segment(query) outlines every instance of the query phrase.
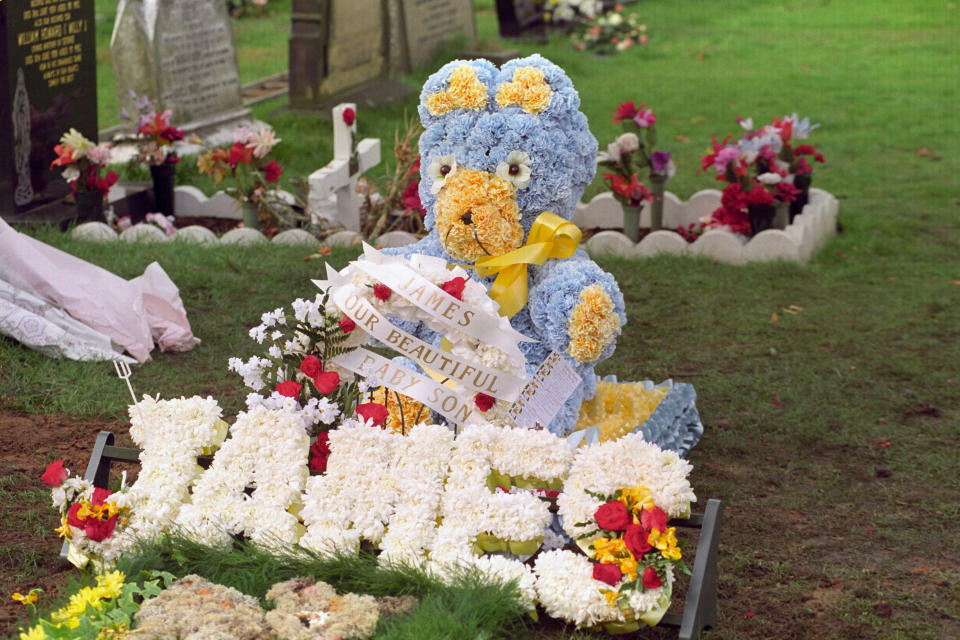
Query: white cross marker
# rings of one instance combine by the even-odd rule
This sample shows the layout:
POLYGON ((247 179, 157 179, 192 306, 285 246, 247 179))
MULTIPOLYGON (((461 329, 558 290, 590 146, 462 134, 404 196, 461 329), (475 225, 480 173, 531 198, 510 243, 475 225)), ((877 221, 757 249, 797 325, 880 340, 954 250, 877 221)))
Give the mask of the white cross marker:
POLYGON ((350 172, 350 160, 352 153, 352 142, 356 134, 356 120, 349 127, 344 121, 343 114, 346 109, 353 109, 356 114, 356 105, 352 103, 342 103, 333 108, 332 115, 334 130, 334 158, 329 164, 309 175, 309 209, 315 223, 318 217, 324 217, 343 225, 346 230, 360 231, 360 200, 356 190, 358 178, 367 170, 379 164, 381 157, 380 139, 367 138, 360 141, 356 147, 358 163, 355 174, 350 172), (333 215, 323 209, 323 204, 331 195, 335 196, 337 212, 333 215))

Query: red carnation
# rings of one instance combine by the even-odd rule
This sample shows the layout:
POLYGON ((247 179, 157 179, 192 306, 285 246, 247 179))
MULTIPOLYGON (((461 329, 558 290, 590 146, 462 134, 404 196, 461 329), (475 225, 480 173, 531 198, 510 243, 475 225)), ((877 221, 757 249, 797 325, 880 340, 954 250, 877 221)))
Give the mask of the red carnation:
POLYGON ((375 297, 383 301, 388 300, 392 293, 392 291, 387 285, 381 284, 376 284, 373 288, 375 297))
POLYGON ((761 184, 756 184, 746 195, 746 202, 748 205, 753 204, 773 204, 774 200, 773 195, 768 192, 761 184))
POLYGON ((241 142, 237 142, 230 147, 228 152, 227 159, 228 164, 232 167, 236 167, 239 163, 248 164, 252 161, 252 151, 248 149, 245 143, 241 142))
POLYGON ((309 463, 310 470, 323 473, 326 469, 328 457, 330 453, 329 442, 329 436, 328 432, 321 432, 318 436, 317 440, 312 445, 310 450, 311 456, 309 463))
POLYGON ((281 174, 283 173, 282 167, 274 160, 270 160, 270 162, 264 167, 259 170, 264 173, 266 182, 271 183, 277 183, 281 174))
POLYGON ((662 582, 656 569, 652 566, 648 566, 644 569, 642 581, 644 589, 654 589, 662 586, 662 582))
POLYGON ((111 490, 100 488, 95 488, 92 495, 91 500, 91 505, 103 505, 108 497, 113 494, 111 490))
POLYGON ((322 361, 315 355, 309 355, 301 362, 299 370, 312 379, 322 372, 322 361))
POLYGON ((276 387, 276 391, 282 396, 293 398, 298 398, 303 385, 292 380, 288 380, 278 384, 276 387))
POLYGON ((352 332, 356 327, 356 323, 348 316, 344 315, 338 323, 340 327, 345 334, 352 332))
POLYGON ((594 518, 598 526, 604 529, 614 531, 624 530, 628 525, 632 524, 632 518, 624 503, 618 500, 613 500, 602 505, 595 511, 594 518))
POLYGON ((667 530, 668 516, 663 510, 655 506, 650 509, 644 508, 640 516, 641 525, 648 530, 651 531, 655 529, 664 532, 667 530))
POLYGON ((495 402, 495 398, 489 395, 482 393, 478 393, 475 397, 475 403, 478 408, 483 412, 487 411, 493 406, 495 402))
POLYGON ((649 531, 640 525, 635 524, 631 524, 627 526, 623 539, 626 547, 637 558, 641 557, 652 548, 648 541, 649 531))
POLYGON ((616 586, 622 577, 622 573, 619 567, 614 564, 602 564, 598 563, 593 565, 593 578, 596 580, 601 581, 611 586, 616 586))
POLYGON ((111 536, 114 530, 118 516, 115 515, 107 520, 101 520, 97 518, 90 518, 84 521, 84 532, 90 539, 99 542, 111 536))
POLYGON ((78 502, 72 504, 68 510, 67 515, 67 522, 70 526, 83 529, 84 525, 84 520, 81 520, 78 516, 78 512, 82 505, 78 502))
POLYGON ((620 104, 613 114, 613 124, 619 123, 624 120, 630 120, 638 113, 638 109, 632 100, 620 104))
POLYGON ((61 485, 68 475, 67 471, 64 469, 62 460, 57 460, 49 465, 48 465, 41 477, 42 482, 47 485, 53 487, 57 487, 61 485))
POLYGON ((356 113, 353 108, 348 107, 342 112, 342 116, 344 123, 348 126, 352 126, 356 119, 356 113))
POLYGON ((386 407, 381 404, 371 402, 357 405, 356 410, 357 415, 366 422, 372 420, 375 426, 382 427, 385 423, 389 413, 386 407))
POLYGON ((462 301, 466 282, 464 277, 456 277, 444 283, 440 286, 445 292, 457 299, 462 301))
POLYGON ((339 373, 331 371, 318 373, 313 379, 315 387, 320 394, 325 395, 329 394, 336 390, 340 382, 340 378, 339 373))

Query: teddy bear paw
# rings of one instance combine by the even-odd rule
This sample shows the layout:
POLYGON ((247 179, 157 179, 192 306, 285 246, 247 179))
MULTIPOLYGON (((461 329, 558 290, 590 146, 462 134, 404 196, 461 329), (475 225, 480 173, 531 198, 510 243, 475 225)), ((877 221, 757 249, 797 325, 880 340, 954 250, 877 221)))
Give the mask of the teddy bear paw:
POLYGON ((566 329, 571 340, 566 353, 579 362, 593 362, 600 358, 605 349, 616 337, 621 324, 620 315, 616 312, 612 298, 598 283, 586 287, 581 291, 578 302, 572 311, 566 329))

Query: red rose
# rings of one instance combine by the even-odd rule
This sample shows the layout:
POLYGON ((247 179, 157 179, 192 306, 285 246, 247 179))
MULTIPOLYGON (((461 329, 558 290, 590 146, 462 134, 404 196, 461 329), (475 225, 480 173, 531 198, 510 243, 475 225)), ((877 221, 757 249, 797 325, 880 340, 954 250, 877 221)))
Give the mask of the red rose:
POLYGON ((266 182, 271 183, 277 183, 281 174, 283 173, 282 167, 274 160, 270 160, 270 162, 264 167, 259 170, 264 173, 266 182))
MULTIPOLYGON (((620 104, 614 113, 613 120, 614 125, 624 120, 630 120, 638 113, 638 109, 632 100, 620 104)), ((641 107, 642 109, 645 105, 645 102, 641 107)))
POLYGON ((61 485, 68 475, 67 471, 64 469, 62 460, 56 460, 47 467, 41 477, 42 482, 47 485, 53 487, 57 487, 61 485))
POLYGON ((623 537, 624 542, 627 548, 636 558, 640 558, 652 548, 648 541, 649 531, 640 525, 635 524, 631 524, 626 527, 626 531, 623 537))
POLYGON ((345 334, 352 332, 356 327, 356 323, 348 316, 344 315, 340 320, 339 325, 342 330, 345 334))
POLYGON ((84 520, 79 519, 78 512, 82 505, 78 502, 72 504, 68 510, 67 515, 67 521, 68 525, 78 528, 84 528, 84 520))
POLYGON ((604 582, 611 586, 615 586, 622 579, 622 573, 619 567, 614 564, 602 564, 598 563, 593 565, 593 579, 604 582))
POLYGON ((382 284, 376 284, 373 288, 375 297, 383 301, 385 301, 389 298, 393 291, 386 285, 382 284))
POLYGON ((465 287, 465 278, 461 277, 456 277, 442 284, 441 287, 445 292, 457 299, 462 301, 465 287))
POLYGON ((276 391, 282 396, 294 398, 298 398, 303 385, 292 380, 288 380, 280 383, 276 386, 276 391))
POLYGON ((475 403, 478 408, 483 412, 487 411, 493 406, 495 402, 495 398, 489 395, 482 393, 478 393, 475 397, 475 403))
POLYGON ((107 520, 102 520, 95 518, 87 519, 84 523, 84 532, 90 539, 99 542, 111 536, 114 530, 118 516, 115 515, 107 520))
POLYGON ((594 518, 598 526, 604 529, 614 531, 623 530, 633 522, 631 516, 623 502, 617 500, 613 500, 602 505, 595 511, 594 518))
POLYGON ((92 505, 103 505, 108 497, 113 494, 111 490, 100 488, 95 488, 92 495, 91 502, 92 505))
POLYGON ((668 516, 663 510, 655 506, 651 509, 644 508, 640 516, 641 525, 649 531, 656 529, 664 533, 667 529, 668 516))
POLYGON ((330 453, 329 442, 329 436, 328 432, 321 432, 318 437, 311 447, 310 451, 311 455, 309 463, 310 470, 322 473, 326 471, 327 460, 330 453))
POLYGON ((364 422, 372 420, 375 426, 382 427, 389 415, 387 408, 381 404, 372 402, 357 405, 356 409, 356 413, 364 422))
POLYGON ((309 355, 304 358, 299 367, 300 371, 312 379, 322 372, 322 361, 315 355, 309 355))
POLYGON ((327 395, 335 391, 340 383, 340 375, 336 372, 321 372, 313 378, 314 384, 318 392, 323 395, 327 395))
POLYGON ((250 164, 252 157, 252 151, 248 149, 245 143, 237 142, 230 147, 228 152, 227 159, 228 164, 232 167, 236 167, 239 163, 250 164))
POLYGON ((342 116, 344 123, 348 126, 352 126, 356 119, 356 113, 354 109, 348 107, 342 112, 342 116))
POLYGON ((644 569, 642 581, 644 589, 654 589, 662 586, 662 582, 656 569, 652 566, 648 566, 644 569))

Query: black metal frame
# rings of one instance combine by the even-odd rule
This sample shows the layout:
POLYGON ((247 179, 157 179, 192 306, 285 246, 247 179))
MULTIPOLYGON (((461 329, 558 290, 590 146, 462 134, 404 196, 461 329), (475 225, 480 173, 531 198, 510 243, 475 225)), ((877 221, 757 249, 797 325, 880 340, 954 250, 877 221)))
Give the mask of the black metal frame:
MULTIPOLYGON (((719 499, 709 499, 703 513, 693 513, 689 519, 673 519, 668 524, 680 528, 701 530, 698 542, 690 581, 682 614, 666 613, 660 625, 679 628, 678 640, 698 640, 703 629, 715 627, 717 620, 717 563, 722 504, 719 499)), ((101 431, 97 437, 84 477, 98 487, 106 488, 109 482, 110 469, 113 462, 138 462, 140 450, 114 446, 115 438, 113 432, 101 431)), ((62 563, 67 564, 68 545, 65 541, 61 549, 60 558, 62 563)), ((206 456, 200 459, 201 464, 209 464, 210 458, 206 456)))

